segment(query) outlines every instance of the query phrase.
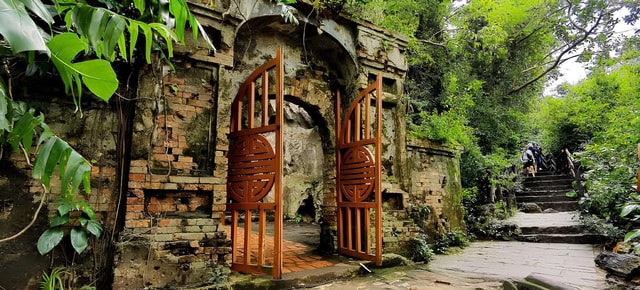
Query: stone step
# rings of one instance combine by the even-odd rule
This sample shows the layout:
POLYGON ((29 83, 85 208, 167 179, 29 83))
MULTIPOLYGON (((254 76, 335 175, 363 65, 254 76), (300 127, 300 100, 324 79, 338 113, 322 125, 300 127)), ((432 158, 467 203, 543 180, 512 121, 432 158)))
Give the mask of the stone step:
POLYGON ((526 177, 523 182, 527 183, 532 182, 532 183, 537 182, 565 182, 572 183, 574 179, 570 177, 554 176, 538 176, 534 177, 526 177))
POLYGON ((554 189, 546 190, 542 189, 544 190, 528 190, 524 191, 516 192, 516 196, 525 196, 544 195, 546 196, 551 195, 561 195, 566 196, 566 193, 571 191, 574 189, 554 189))
POLYGON ((584 229, 579 225, 566 225, 564 226, 538 226, 520 227, 521 235, 549 234, 581 234, 585 233, 584 229))
POLYGON ((524 177, 525 182, 528 181, 533 181, 552 180, 573 180, 573 177, 565 175, 559 175, 545 174, 537 173, 535 177, 529 176, 524 177))
MULTIPOLYGON (((558 201, 554 202, 536 202, 537 205, 543 210, 550 208, 556 210, 556 211, 565 212, 578 210, 581 206, 576 202, 578 201, 558 201)), ((522 209, 522 203, 518 201, 518 207, 522 209)))
POLYGON ((573 190, 573 186, 564 184, 544 184, 546 185, 530 186, 525 186, 523 191, 540 190, 558 190, 562 189, 573 190))
POLYGON ((567 197, 566 194, 562 193, 563 194, 557 194, 541 195, 543 194, 533 195, 517 196, 517 202, 525 203, 533 202, 533 203, 556 202, 562 201, 571 202, 576 202, 576 198, 572 197, 567 197))
POLYGON ((519 240, 525 242, 550 243, 559 243, 582 244, 598 244, 604 242, 604 237, 596 234, 584 233, 578 234, 537 234, 521 235, 516 238, 519 240))

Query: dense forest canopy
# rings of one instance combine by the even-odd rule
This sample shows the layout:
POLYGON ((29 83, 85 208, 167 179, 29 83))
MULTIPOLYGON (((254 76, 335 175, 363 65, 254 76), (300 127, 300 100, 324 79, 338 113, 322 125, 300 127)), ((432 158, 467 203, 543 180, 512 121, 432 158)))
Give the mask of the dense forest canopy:
MULTIPOLYGON (((602 103, 582 99, 569 105, 568 100, 577 98, 573 90, 587 96, 598 89, 603 95, 612 91, 597 80, 624 68, 612 65, 624 58, 633 63, 637 31, 621 38, 613 30, 620 21, 634 26, 639 14, 639 3, 632 1, 485 1, 391 1, 373 0, 352 7, 356 15, 411 37, 409 56, 410 67, 405 93, 409 114, 409 122, 414 136, 465 146, 462 158, 463 182, 464 187, 472 187, 487 178, 495 181, 501 169, 516 161, 519 152, 527 142, 538 142, 551 153, 565 147, 583 150, 591 143, 597 141, 594 127, 580 127, 566 120, 566 114, 581 113, 572 117, 587 120, 599 128, 615 124, 603 122, 606 117, 601 114, 589 116, 602 111, 602 103), (574 88, 563 86, 566 94, 540 102, 546 81, 558 78, 558 67, 568 61, 584 62, 593 71, 588 80, 574 88), (616 57, 624 50, 626 55, 616 57)), ((637 99, 637 90, 628 87, 624 92, 629 99, 637 99)), ((632 148, 624 148, 631 155, 632 148)))

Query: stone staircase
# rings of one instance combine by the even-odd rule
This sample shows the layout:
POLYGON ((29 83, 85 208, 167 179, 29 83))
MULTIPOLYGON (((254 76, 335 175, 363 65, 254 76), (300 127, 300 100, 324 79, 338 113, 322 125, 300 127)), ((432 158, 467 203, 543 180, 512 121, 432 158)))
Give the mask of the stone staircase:
POLYGON ((570 176, 558 175, 553 175, 549 173, 542 172, 533 177, 525 177, 523 190, 516 193, 516 201, 521 212, 509 220, 516 223, 521 231, 518 240, 528 242, 553 243, 590 244, 597 244, 602 242, 603 238, 599 235, 587 232, 583 229, 578 220, 578 199, 574 197, 569 197, 565 194, 573 190, 572 184, 573 180, 570 176), (539 206, 538 212, 530 212, 531 208, 538 208, 532 204, 539 206))
POLYGON ((543 211, 549 208, 561 212, 579 210, 579 205, 576 198, 569 197, 565 194, 573 190, 572 181, 573 183, 573 177, 562 175, 555 175, 545 172, 540 172, 534 177, 526 177, 523 183, 524 189, 516 194, 516 198, 519 208, 523 208, 524 204, 529 203, 536 203, 543 211))

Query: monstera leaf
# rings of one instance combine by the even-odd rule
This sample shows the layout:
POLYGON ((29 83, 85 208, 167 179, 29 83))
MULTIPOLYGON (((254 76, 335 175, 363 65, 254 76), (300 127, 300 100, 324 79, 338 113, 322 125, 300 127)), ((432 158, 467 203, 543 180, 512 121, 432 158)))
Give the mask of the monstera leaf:
POLYGON ((108 101, 118 87, 118 81, 115 73, 109 61, 99 59, 77 62, 72 62, 81 51, 85 51, 88 47, 86 43, 80 40, 76 33, 64 33, 55 36, 47 44, 51 52, 51 59, 58 70, 64 83, 66 92, 74 96, 74 101, 78 107, 83 83, 90 91, 103 100, 108 101))

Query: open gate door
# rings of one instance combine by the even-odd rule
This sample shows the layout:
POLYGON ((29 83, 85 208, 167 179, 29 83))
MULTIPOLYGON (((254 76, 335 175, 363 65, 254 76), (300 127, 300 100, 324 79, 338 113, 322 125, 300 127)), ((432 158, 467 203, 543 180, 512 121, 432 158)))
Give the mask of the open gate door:
POLYGON ((231 106, 231 120, 229 138, 227 190, 227 202, 226 209, 231 212, 232 270, 250 273, 263 273, 270 268, 274 279, 280 279, 282 267, 282 226, 283 222, 282 211, 282 159, 283 88, 283 65, 282 50, 278 49, 275 58, 255 70, 241 86, 231 106), (274 226, 272 232, 267 232, 267 215, 274 218, 274 226), (275 110, 269 108, 275 104, 275 110))
POLYGON ((338 91, 336 112, 337 128, 337 187, 338 223, 338 250, 341 254, 372 261, 381 266, 382 260, 382 217, 381 194, 381 166, 382 104, 382 78, 379 74, 375 82, 359 93, 358 97, 352 102, 346 112, 344 120, 340 123, 340 96, 338 91))

